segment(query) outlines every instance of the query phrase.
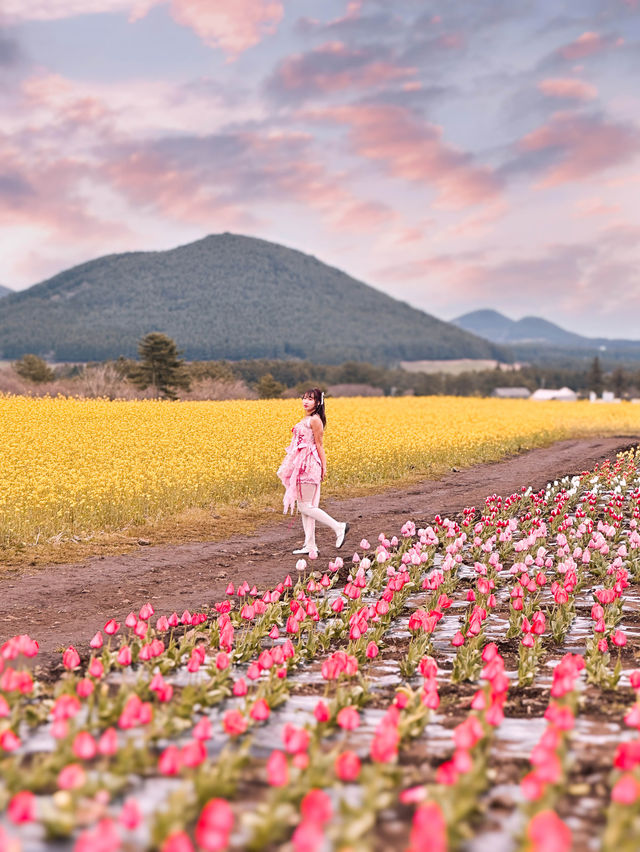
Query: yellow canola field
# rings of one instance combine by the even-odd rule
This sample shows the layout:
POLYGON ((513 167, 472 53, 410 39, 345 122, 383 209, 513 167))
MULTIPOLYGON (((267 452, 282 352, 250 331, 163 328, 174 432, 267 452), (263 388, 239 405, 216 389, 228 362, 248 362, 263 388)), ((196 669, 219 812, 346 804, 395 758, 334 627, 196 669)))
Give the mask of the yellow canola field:
MULTIPOLYGON (((203 402, 127 401, 0 397, 0 547, 33 542, 39 537, 83 535, 170 516, 190 507, 218 507, 265 494, 276 506, 282 490, 275 473, 290 438, 290 429, 303 412, 298 400, 203 402)), ((329 475, 325 490, 347 495, 350 486, 388 485, 405 479, 433 475, 451 466, 462 467, 569 436, 621 433, 640 436, 640 405, 569 403, 435 397, 327 399, 328 426, 325 438, 329 475)))

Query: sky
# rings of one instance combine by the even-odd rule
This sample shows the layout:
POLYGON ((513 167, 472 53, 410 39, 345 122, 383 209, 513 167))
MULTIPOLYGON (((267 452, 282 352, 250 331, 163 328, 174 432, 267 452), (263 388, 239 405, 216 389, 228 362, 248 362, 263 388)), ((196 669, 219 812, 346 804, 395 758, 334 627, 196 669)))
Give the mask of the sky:
POLYGON ((449 319, 476 309, 493 307, 514 319, 535 314, 584 335, 640 339, 640 0, 207 0, 0 0, 0 283, 19 291, 81 262, 113 252, 166 249, 229 230, 297 248, 437 317, 449 319))

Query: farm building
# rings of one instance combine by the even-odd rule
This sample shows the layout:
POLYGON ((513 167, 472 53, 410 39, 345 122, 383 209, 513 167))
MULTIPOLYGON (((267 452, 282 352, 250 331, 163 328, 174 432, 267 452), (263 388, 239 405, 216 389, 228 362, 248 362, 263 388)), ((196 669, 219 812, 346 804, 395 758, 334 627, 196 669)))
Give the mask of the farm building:
POLYGON ((544 401, 555 400, 569 402, 577 401, 577 396, 576 392, 567 387, 564 387, 559 389, 538 389, 531 395, 530 399, 537 401, 544 401))
POLYGON ((493 391, 491 395, 496 398, 512 399, 517 398, 528 399, 532 393, 527 387, 496 387, 493 391))

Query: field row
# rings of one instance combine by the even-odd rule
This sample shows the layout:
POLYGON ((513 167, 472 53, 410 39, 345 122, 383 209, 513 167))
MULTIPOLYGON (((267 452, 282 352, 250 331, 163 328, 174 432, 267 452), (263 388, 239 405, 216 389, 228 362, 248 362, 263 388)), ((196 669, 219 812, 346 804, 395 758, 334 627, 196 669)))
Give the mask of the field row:
MULTIPOLYGON (((275 475, 290 436, 290 428, 302 412, 298 401, 171 402, 40 399, 0 396, 0 547, 10 547, 56 536, 87 535, 169 517, 191 507, 214 508, 266 496, 277 506, 281 486, 275 475)), ((326 492, 343 493, 351 486, 385 485, 490 460, 569 436, 601 434, 640 434, 640 406, 539 403, 525 401, 422 397, 327 400, 328 427, 325 440, 329 465, 326 492)))
POLYGON ((57 682, 46 684, 35 680, 22 660, 38 656, 37 641, 18 634, 0 650, 0 847, 38 851, 55 839, 59 852, 160 849, 164 852, 285 849, 294 852, 406 849, 415 852, 510 850, 569 852, 572 848, 632 852, 640 845, 640 626, 640 458, 629 454, 595 471, 552 483, 538 493, 525 488, 505 498, 491 495, 482 507, 469 507, 459 522, 437 516, 421 530, 409 519, 394 536, 381 532, 373 546, 364 539, 347 565, 339 558, 315 571, 301 559, 296 583, 288 576, 273 589, 258 589, 236 580, 208 612, 157 615, 148 603, 119 623, 111 618, 82 649, 66 648, 57 682))

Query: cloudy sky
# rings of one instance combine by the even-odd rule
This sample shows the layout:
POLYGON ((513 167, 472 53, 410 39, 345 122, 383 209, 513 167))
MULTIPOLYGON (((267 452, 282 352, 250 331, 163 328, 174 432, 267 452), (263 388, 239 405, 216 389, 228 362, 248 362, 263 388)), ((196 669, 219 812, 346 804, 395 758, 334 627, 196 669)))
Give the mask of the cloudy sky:
POLYGON ((170 248, 222 230, 253 235, 300 249, 445 320, 476 308, 493 307, 514 318, 535 313, 583 334, 640 338, 640 0, 186 0, 0 0, 0 283, 20 290, 76 263, 113 252, 170 248))

